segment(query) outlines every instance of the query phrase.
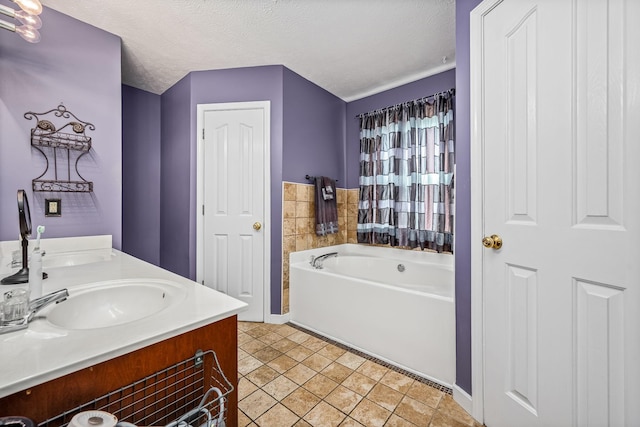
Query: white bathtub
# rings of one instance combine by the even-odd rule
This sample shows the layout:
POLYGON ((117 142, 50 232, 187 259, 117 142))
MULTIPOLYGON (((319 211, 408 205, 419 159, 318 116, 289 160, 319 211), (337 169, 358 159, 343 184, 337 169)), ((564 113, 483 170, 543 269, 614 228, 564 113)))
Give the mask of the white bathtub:
POLYGON ((454 279, 451 256, 349 244, 292 253, 290 257, 290 320, 296 324, 450 388, 455 379, 454 279), (327 258, 323 263, 323 269, 314 269, 309 262, 311 256, 318 256, 329 252, 339 252, 338 257, 327 258), (404 271, 399 271, 398 264, 404 266, 404 271))

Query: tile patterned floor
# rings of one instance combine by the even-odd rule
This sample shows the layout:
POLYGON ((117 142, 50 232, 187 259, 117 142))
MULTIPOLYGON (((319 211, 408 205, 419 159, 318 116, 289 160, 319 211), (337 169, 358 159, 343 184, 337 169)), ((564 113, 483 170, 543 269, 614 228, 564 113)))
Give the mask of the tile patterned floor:
POLYGON ((480 426, 456 403, 448 393, 395 370, 377 363, 312 334, 291 326, 244 322, 238 322, 238 368, 239 372, 238 395, 238 418, 240 427, 415 427, 476 427, 480 426))

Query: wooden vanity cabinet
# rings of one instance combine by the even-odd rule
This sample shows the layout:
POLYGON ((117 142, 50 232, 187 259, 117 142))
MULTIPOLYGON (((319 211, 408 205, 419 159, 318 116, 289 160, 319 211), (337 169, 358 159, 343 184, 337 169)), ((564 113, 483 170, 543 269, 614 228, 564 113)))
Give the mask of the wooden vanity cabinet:
POLYGON ((200 328, 81 370, 13 394, 0 399, 0 416, 25 416, 38 423, 83 404, 91 400, 194 356, 197 350, 211 350, 215 351, 222 370, 235 389, 228 397, 227 426, 237 427, 237 316, 230 317, 200 328))

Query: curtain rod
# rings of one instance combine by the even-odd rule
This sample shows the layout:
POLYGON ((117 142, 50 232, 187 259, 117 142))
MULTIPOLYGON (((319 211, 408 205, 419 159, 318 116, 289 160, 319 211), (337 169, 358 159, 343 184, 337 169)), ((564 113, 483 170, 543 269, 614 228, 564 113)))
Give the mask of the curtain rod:
POLYGON ((392 108, 418 101, 422 101, 439 95, 450 94, 455 96, 455 87, 445 91, 438 92, 431 95, 426 96, 409 101, 404 102, 377 109, 365 113, 361 113, 355 116, 355 118, 361 118, 364 116, 374 113, 383 111, 392 108))

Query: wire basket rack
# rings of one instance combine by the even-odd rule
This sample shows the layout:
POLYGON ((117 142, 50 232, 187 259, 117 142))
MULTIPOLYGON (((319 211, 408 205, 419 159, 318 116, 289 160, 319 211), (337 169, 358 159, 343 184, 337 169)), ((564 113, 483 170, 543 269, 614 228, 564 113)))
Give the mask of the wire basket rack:
POLYGON ((204 352, 199 350, 194 356, 128 385, 120 388, 42 422, 37 427, 66 427, 74 416, 81 412, 95 410, 105 411, 116 416, 121 427, 144 426, 191 427, 226 427, 226 406, 227 396, 233 391, 233 387, 221 369, 215 352, 210 350, 204 352))

